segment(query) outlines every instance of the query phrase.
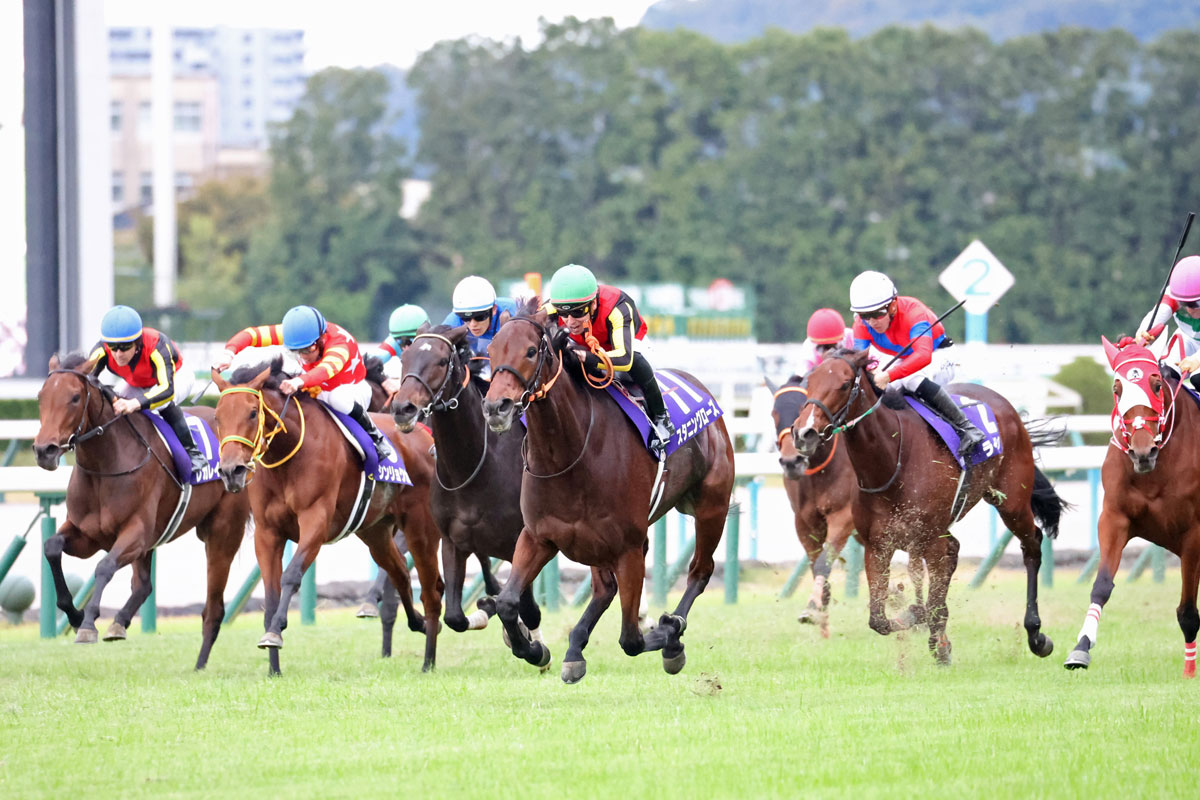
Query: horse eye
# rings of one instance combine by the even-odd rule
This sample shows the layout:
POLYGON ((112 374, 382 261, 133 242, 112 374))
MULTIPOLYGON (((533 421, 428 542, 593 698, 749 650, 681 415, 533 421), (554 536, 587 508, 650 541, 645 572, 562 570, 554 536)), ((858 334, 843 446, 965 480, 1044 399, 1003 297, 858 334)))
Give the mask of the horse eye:
POLYGON ((74 403, 78 402, 81 398, 81 394, 77 393, 72 397, 71 403, 74 403))
POLYGON ((438 361, 439 366, 446 367, 449 363, 449 359, 447 358, 443 358, 438 361))
POLYGON ((252 420, 257 418, 258 414, 257 408, 250 413, 250 419, 252 420))
POLYGON ((527 358, 532 358, 536 355, 537 351, 536 347, 530 346, 526 353, 527 358))
POLYGON ((847 391, 851 389, 854 382, 852 379, 848 380, 843 384, 842 389, 847 391))

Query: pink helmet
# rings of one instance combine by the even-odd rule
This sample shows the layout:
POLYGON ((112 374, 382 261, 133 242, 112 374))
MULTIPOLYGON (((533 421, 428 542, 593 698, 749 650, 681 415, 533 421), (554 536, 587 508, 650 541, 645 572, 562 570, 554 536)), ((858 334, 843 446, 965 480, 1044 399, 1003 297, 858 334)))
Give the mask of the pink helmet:
POLYGON ((1171 296, 1178 300, 1187 302, 1200 300, 1200 255, 1190 255, 1177 262, 1171 275, 1169 286, 1171 296))
POLYGON ((838 344, 844 336, 845 324, 841 315, 837 310, 830 308, 821 308, 814 312, 809 318, 806 331, 808 336, 815 344, 838 344))

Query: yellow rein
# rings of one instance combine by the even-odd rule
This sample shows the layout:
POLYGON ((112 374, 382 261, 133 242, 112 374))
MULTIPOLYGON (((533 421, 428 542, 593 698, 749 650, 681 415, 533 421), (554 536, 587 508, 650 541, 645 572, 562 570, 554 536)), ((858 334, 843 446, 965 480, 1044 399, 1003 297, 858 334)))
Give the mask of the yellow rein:
POLYGON ((284 457, 272 464, 265 463, 262 459, 277 434, 287 432, 286 424, 279 414, 266 405, 261 391, 250 387, 239 386, 225 389, 220 392, 220 396, 235 393, 248 393, 257 396, 259 409, 257 430, 253 441, 237 435, 229 435, 221 438, 219 445, 219 452, 228 441, 243 444, 251 449, 251 469, 258 463, 268 469, 276 468, 290 460, 299 450, 305 441, 306 421, 302 405, 296 403, 300 416, 300 427, 299 438, 294 448, 284 457), (264 435, 266 417, 268 413, 275 419, 275 428, 264 435))

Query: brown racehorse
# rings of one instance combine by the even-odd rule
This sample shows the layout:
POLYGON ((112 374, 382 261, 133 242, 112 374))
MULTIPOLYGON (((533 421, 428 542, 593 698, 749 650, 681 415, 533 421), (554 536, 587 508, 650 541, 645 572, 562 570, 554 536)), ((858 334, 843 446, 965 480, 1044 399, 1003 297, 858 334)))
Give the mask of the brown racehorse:
MULTIPOLYGON (((811 458, 822 441, 844 429, 843 440, 861 488, 853 504, 854 525, 865 549, 865 567, 870 595, 870 627, 882 635, 907 628, 927 617, 930 632, 929 647, 940 664, 949 664, 952 646, 946 635, 948 587, 958 560, 959 543, 948 531, 961 471, 943 442, 901 398, 895 407, 882 403, 868 372, 869 351, 837 350, 808 375, 808 398, 793 436, 799 455, 811 458), (927 607, 913 606, 898 619, 887 619, 885 607, 890 562, 897 548, 925 561, 929 579, 927 607)), ((1025 627, 1030 651, 1044 658, 1052 652, 1053 642, 1041 632, 1037 604, 1037 578, 1041 560, 1042 527, 1053 538, 1064 504, 1035 463, 1031 436, 1014 408, 1000 395, 979 385, 955 384, 952 391, 987 404, 994 411, 1003 452, 968 470, 966 496, 959 517, 982 499, 997 508, 1000 517, 1020 542, 1027 575, 1025 627)), ((1061 433, 1046 434, 1045 441, 1057 439, 1061 433)))
MULTIPOLYGON (((361 460, 322 405, 303 392, 286 400, 277 387, 285 377, 278 358, 265 367, 239 368, 227 382, 214 369, 212 378, 221 391, 216 416, 221 446, 221 476, 230 492, 248 488, 255 521, 255 548, 266 591, 265 632, 258 646, 269 649, 271 674, 278 674, 282 631, 286 627, 288 604, 321 546, 344 536, 360 488, 361 460), (296 552, 286 571, 282 570, 283 546, 288 539, 297 542, 296 552)), ((354 532, 367 545, 374 560, 389 574, 404 604, 410 627, 426 634, 424 670, 434 667, 441 587, 436 560, 440 536, 429 512, 428 491, 432 475, 431 437, 424 430, 397 436, 390 418, 377 414, 374 421, 400 451, 414 487, 379 482, 364 517, 354 532), (396 526, 403 528, 421 581, 425 620, 413 609, 408 569, 392 538, 396 526)))
MULTIPOLYGON (((526 454, 521 496, 524 527, 518 539, 510 577, 497 599, 497 610, 510 639, 514 655, 540 667, 549 663, 550 654, 544 643, 532 641, 518 628, 519 598, 547 562, 559 552, 593 568, 593 598, 570 636, 562 671, 563 681, 576 683, 586 672, 583 650, 597 621, 619 591, 622 609, 621 647, 629 656, 662 649, 664 670, 674 675, 685 665, 682 636, 692 604, 705 587, 714 569, 713 554, 721 538, 734 480, 733 446, 721 418, 702 430, 667 459, 658 501, 651 499, 660 463, 647 451, 633 425, 605 392, 586 387, 575 350, 566 350, 565 330, 552 326, 536 298, 498 331, 489 348, 493 378, 483 410, 493 431, 508 430, 523 410, 527 416, 526 454), (687 588, 673 614, 663 614, 658 625, 644 637, 637 623, 644 575, 648 525, 674 506, 696 519, 696 548, 689 569, 687 588)), ((694 377, 685 376, 698 390, 705 391, 694 377)))
MULTIPOLYGON (((472 356, 466 327, 439 326, 430 330, 422 329, 403 354, 403 381, 392 401, 392 413, 399 430, 411 430, 421 416, 428 416, 438 453, 431 499, 433 513, 444 538, 442 554, 446 588, 446 624, 455 631, 484 628, 494 610, 494 600, 486 599, 468 619, 461 606, 466 559, 473 552, 483 567, 490 595, 495 596, 499 589, 488 568, 490 556, 511 561, 523 524, 520 503, 524 430, 519 424, 499 433, 487 429, 482 412, 483 398, 478 384, 472 380, 467 367, 472 356)), ((521 620, 537 639, 542 615, 530 586, 521 595, 521 620)))
POLYGON ((1105 351, 1115 372, 1113 426, 1115 431, 1102 467, 1103 505, 1098 522, 1100 561, 1091 592, 1091 603, 1076 646, 1064 664, 1069 669, 1089 667, 1101 613, 1112 592, 1123 549, 1131 538, 1139 537, 1179 555, 1182 565, 1182 592, 1176 616, 1185 640, 1183 677, 1195 677, 1196 638, 1200 623, 1196 602, 1200 570, 1200 496, 1196 491, 1200 475, 1200 413, 1192 399, 1182 397, 1177 375, 1163 376, 1157 356, 1145 348, 1122 340, 1117 347, 1104 340, 1105 351))
MULTIPOLYGON (((139 413, 119 417, 113 412, 111 392, 90 375, 95 364, 79 353, 51 359, 49 374, 38 395, 41 426, 33 445, 39 467, 54 471, 62 454, 75 449, 76 463, 67 490, 67 519, 45 544, 45 555, 53 574, 58 606, 77 630, 76 643, 97 642, 96 622, 104 589, 121 566, 134 564, 132 593, 103 636, 106 641, 123 640, 132 617, 150 594, 152 554, 179 502, 181 491, 171 456, 149 420, 139 413), (62 554, 86 559, 102 549, 108 553, 95 568, 95 589, 83 612, 75 608, 62 571, 62 554)), ((193 487, 191 499, 172 541, 194 527, 206 547, 207 595, 203 613, 203 639, 195 669, 204 668, 224 617, 223 595, 231 563, 244 537, 249 508, 246 498, 226 492, 218 480, 193 487)), ((193 406, 185 410, 214 424, 213 409, 193 406)))

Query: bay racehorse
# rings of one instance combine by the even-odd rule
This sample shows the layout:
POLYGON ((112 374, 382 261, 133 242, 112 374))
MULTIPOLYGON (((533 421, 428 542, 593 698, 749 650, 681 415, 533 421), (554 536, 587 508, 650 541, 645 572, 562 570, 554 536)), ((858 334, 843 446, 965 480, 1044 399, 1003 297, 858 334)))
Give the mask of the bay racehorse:
MULTIPOLYGON (((221 391, 215 415, 221 444, 221 477, 229 491, 238 492, 247 488, 255 521, 255 549, 265 588, 264 633, 258 646, 269 650, 270 673, 279 674, 279 655, 289 602, 321 546, 349 534, 347 527, 360 490, 361 458, 321 404, 303 391, 285 399, 277 387, 287 376, 278 357, 269 364, 238 368, 228 382, 214 369, 212 378, 221 391), (288 539, 297 542, 296 552, 285 572, 282 568, 284 545, 288 539)), ((373 559, 387 572, 398 589, 411 629, 426 633, 424 670, 434 667, 441 589, 437 566, 438 531, 429 512, 428 491, 432 475, 431 437, 424 430, 397 436, 390 418, 378 414, 374 420, 401 454, 413 487, 379 482, 363 517, 353 532, 367 545, 373 559), (397 525, 403 529, 421 582, 425 619, 413 609, 409 571, 392 538, 397 525)))
MULTIPOLYGON (((134 564, 132 593, 103 636, 106 641, 123 640, 133 615, 151 593, 151 558, 180 502, 182 487, 169 451, 143 413, 117 416, 112 408, 113 393, 90 374, 95 365, 80 353, 50 360, 50 373, 39 392, 40 429, 32 445, 40 467, 54 471, 62 455, 74 449, 77 460, 67 487, 67 518, 43 548, 54 579, 58 605, 77 632, 76 643, 97 642, 96 623, 104 590, 119 567, 134 564), (102 549, 108 552, 95 569, 95 589, 83 611, 76 609, 62 569, 62 554, 86 559, 102 549)), ((207 591, 202 620, 202 643, 195 669, 204 668, 224 617, 223 595, 232 561, 244 537, 249 508, 246 498, 226 492, 218 480, 195 485, 182 520, 169 540, 178 538, 194 527, 205 548, 207 567, 207 591)), ((185 411, 214 424, 213 409, 193 406, 185 411)))
MULTIPOLYGON (((870 628, 885 635, 927 620, 930 632, 929 647, 939 663, 949 664, 952 646, 946 634, 948 586, 958 561, 959 542, 949 532, 961 471, 949 449, 922 418, 894 393, 886 393, 900 402, 886 404, 873 385, 868 368, 869 351, 836 350, 808 375, 808 397, 792 435, 799 455, 811 458, 821 444, 840 432, 860 486, 852 507, 855 528, 864 546, 865 569, 870 593, 870 628), (897 549, 908 551, 911 559, 924 559, 929 578, 927 607, 912 606, 897 619, 887 619, 885 605, 891 559, 897 549)), ((1005 525, 1020 542, 1027 575, 1025 626, 1030 651, 1043 658, 1052 652, 1053 641, 1042 632, 1037 603, 1037 584, 1043 532, 1053 538, 1065 504, 1034 462, 1033 446, 1061 438, 1059 431, 1044 431, 1035 442, 1014 408, 996 392, 975 384, 954 384, 954 392, 986 404, 993 410, 1002 452, 967 470, 964 499, 957 514, 959 518, 982 499, 995 507, 1005 525)))
POLYGON ((1127 338, 1114 345, 1103 338, 1106 355, 1115 373, 1114 388, 1113 433, 1101 471, 1104 496, 1098 524, 1100 559, 1091 592, 1091 602, 1076 645, 1064 665, 1069 669, 1088 668, 1096 641, 1101 612, 1110 597, 1123 550, 1131 538, 1139 537, 1179 555, 1182 566, 1182 590, 1176 618, 1184 636, 1184 678, 1195 677, 1196 639, 1200 624, 1196 601, 1200 570, 1200 496, 1195 489, 1200 483, 1200 409, 1181 387, 1178 374, 1163 375, 1158 356, 1127 338))
MULTIPOLYGON (((517 543, 511 574, 497 600, 497 611, 510 638, 513 654, 541 667, 549 663, 550 653, 544 643, 531 640, 518 627, 519 598, 548 561, 560 553, 593 569, 593 597, 571 634, 562 669, 563 681, 575 683, 587 672, 583 650, 598 619, 619 592, 622 607, 621 646, 628 656, 661 649, 665 671, 675 674, 685 665, 683 635, 691 606, 707 584, 714 568, 713 555, 722 535, 734 479, 733 446, 722 419, 718 418, 667 457, 657 500, 652 495, 661 463, 649 453, 634 426, 606 392, 586 386, 576 350, 566 349, 565 329, 557 328, 535 298, 497 332, 489 348, 493 376, 483 410, 493 431, 508 430, 523 412, 527 421, 525 467, 522 479, 521 505, 524 524, 517 543), (663 614, 657 626, 644 636, 638 626, 639 603, 644 580, 648 525, 674 507, 695 517, 696 545, 684 594, 673 614, 663 614)), ((700 391, 706 391, 695 378, 678 373, 700 391)))
MULTIPOLYGON (((502 432, 490 431, 484 421, 482 390, 467 368, 472 356, 466 327, 440 326, 419 332, 402 356, 403 378, 390 407, 399 430, 412 430, 420 417, 429 418, 438 455, 430 496, 433 513, 443 536, 443 576, 446 583, 445 622, 454 631, 483 628, 495 610, 494 597, 500 590, 489 570, 489 556, 511 561, 523 525, 520 503, 524 428, 517 424, 502 432), (467 557, 474 552, 483 568, 489 596, 469 618, 462 609, 462 593, 467 557)), ((542 615, 528 586, 520 596, 520 619, 537 639, 542 615)))

